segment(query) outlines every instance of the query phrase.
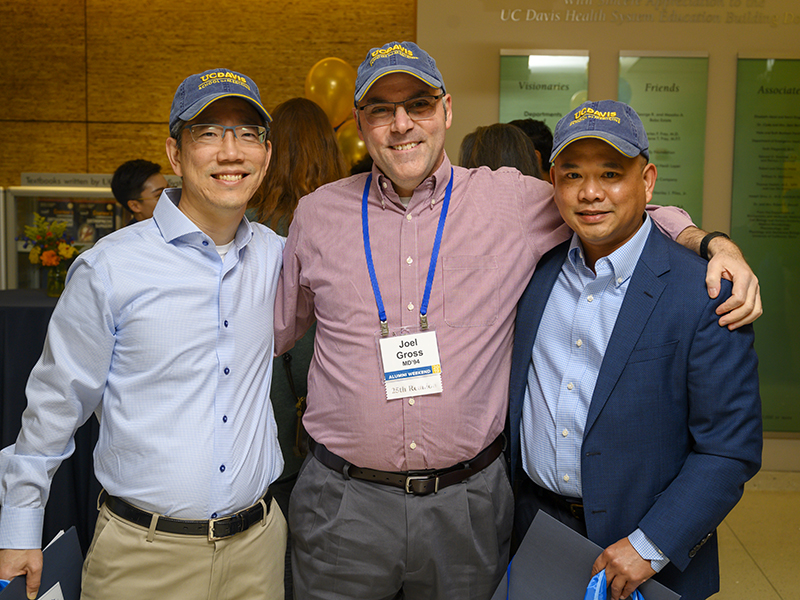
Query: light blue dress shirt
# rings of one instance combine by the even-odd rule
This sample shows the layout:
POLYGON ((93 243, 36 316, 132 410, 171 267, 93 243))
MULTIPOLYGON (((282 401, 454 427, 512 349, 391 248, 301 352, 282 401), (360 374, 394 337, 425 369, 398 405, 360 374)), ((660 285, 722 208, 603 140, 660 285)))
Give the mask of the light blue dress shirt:
POLYGON ((178 518, 203 519, 232 513, 255 503, 282 471, 283 463, 269 395, 273 350, 273 308, 284 240, 265 227, 242 220, 230 251, 221 259, 212 239, 202 232, 177 208, 181 190, 173 189, 163 193, 152 218, 110 234, 77 258, 50 322, 42 356, 33 370, 26 389, 28 402, 17 443, 0 452, 0 548, 40 548, 43 515, 54 470, 74 451, 74 431, 96 412, 100 421, 99 439, 94 451, 95 473, 104 489, 146 510, 178 518))
MULTIPOLYGON (((567 497, 582 498, 581 449, 585 425, 592 397, 607 345, 612 333, 630 281, 652 226, 650 217, 646 216, 642 225, 631 239, 611 254, 596 261, 594 272, 586 265, 582 246, 577 234, 573 236, 567 256, 547 302, 533 347, 521 423, 521 443, 523 468, 532 480, 540 486, 567 497)), ((639 554, 650 561, 654 569, 660 570, 668 561, 638 529, 629 538, 639 554)))

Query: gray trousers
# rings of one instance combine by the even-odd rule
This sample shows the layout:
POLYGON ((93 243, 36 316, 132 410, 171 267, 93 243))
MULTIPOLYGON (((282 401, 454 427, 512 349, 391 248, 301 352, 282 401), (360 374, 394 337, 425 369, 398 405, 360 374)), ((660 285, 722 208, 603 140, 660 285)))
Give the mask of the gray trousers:
POLYGON ((407 495, 400 489, 353 479, 331 470, 309 455, 302 469, 291 498, 289 512, 295 597, 304 600, 391 600, 395 599, 422 600, 446 599, 487 600, 491 598, 507 566, 513 518, 513 496, 502 456, 485 469, 467 480, 426 496, 407 495))

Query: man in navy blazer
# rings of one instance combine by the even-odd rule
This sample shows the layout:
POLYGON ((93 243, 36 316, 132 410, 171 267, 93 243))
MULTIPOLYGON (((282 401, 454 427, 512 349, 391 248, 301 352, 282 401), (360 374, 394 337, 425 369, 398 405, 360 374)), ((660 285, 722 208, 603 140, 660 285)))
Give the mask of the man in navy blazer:
MULTIPOLYGON (((587 577, 605 568, 612 599, 625 598, 651 575, 687 600, 706 598, 720 589, 715 529, 739 500, 745 483, 760 467, 762 438, 757 366, 751 325, 732 330, 719 326, 715 309, 731 292, 727 281, 717 299, 709 299, 705 286, 705 261, 663 236, 645 214, 645 206, 651 199, 658 171, 649 161, 648 139, 637 113, 619 101, 586 102, 563 118, 556 126, 551 174, 559 211, 576 235, 543 257, 518 307, 510 390, 510 426, 512 474, 517 492, 515 529, 520 540, 539 508, 546 511, 604 548, 587 577)), ((701 253, 706 255, 709 242, 718 232, 704 238, 701 253)))

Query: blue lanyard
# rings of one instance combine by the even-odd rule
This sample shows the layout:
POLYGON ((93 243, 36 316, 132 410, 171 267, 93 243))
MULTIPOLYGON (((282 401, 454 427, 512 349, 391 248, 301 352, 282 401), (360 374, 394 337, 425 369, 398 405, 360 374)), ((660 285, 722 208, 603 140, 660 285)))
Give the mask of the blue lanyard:
MULTIPOLYGON (((369 191, 372 179, 371 173, 366 180, 362 198, 362 228, 365 252, 369 274, 378 310, 378 314, 381 326, 381 336, 387 336, 389 331, 387 318, 378 283, 373 261, 369 236, 368 213, 368 201, 369 191)), ((424 330, 428 328, 427 317, 427 311, 445 222, 453 186, 453 168, 451 167, 450 179, 447 185, 443 204, 438 224, 422 302, 420 309, 420 328, 424 330)))

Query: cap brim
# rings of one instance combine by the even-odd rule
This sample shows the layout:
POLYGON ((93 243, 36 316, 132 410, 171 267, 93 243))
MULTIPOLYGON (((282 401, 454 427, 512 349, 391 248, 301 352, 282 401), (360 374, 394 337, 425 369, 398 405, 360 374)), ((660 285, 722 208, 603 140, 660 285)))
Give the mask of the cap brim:
POLYGON ((613 147, 622 154, 630 158, 643 154, 649 158, 648 149, 642 150, 617 136, 600 131, 594 131, 588 132, 579 132, 567 138, 552 150, 549 163, 553 163, 560 152, 570 144, 578 140, 592 138, 604 141, 613 147))
POLYGON ((397 65, 392 65, 380 69, 368 79, 361 89, 357 90, 355 96, 355 101, 358 102, 363 98, 374 83, 379 79, 386 75, 394 73, 407 73, 419 79, 425 83, 435 88, 440 88, 444 89, 443 83, 435 78, 429 76, 418 70, 409 67, 405 67, 397 65))
POLYGON ((228 97, 240 98, 249 102, 261 115, 265 120, 267 124, 271 122, 271 117, 263 106, 252 98, 244 94, 228 93, 221 93, 205 97, 185 109, 178 117, 184 121, 189 121, 193 119, 212 103, 220 99, 228 97))

